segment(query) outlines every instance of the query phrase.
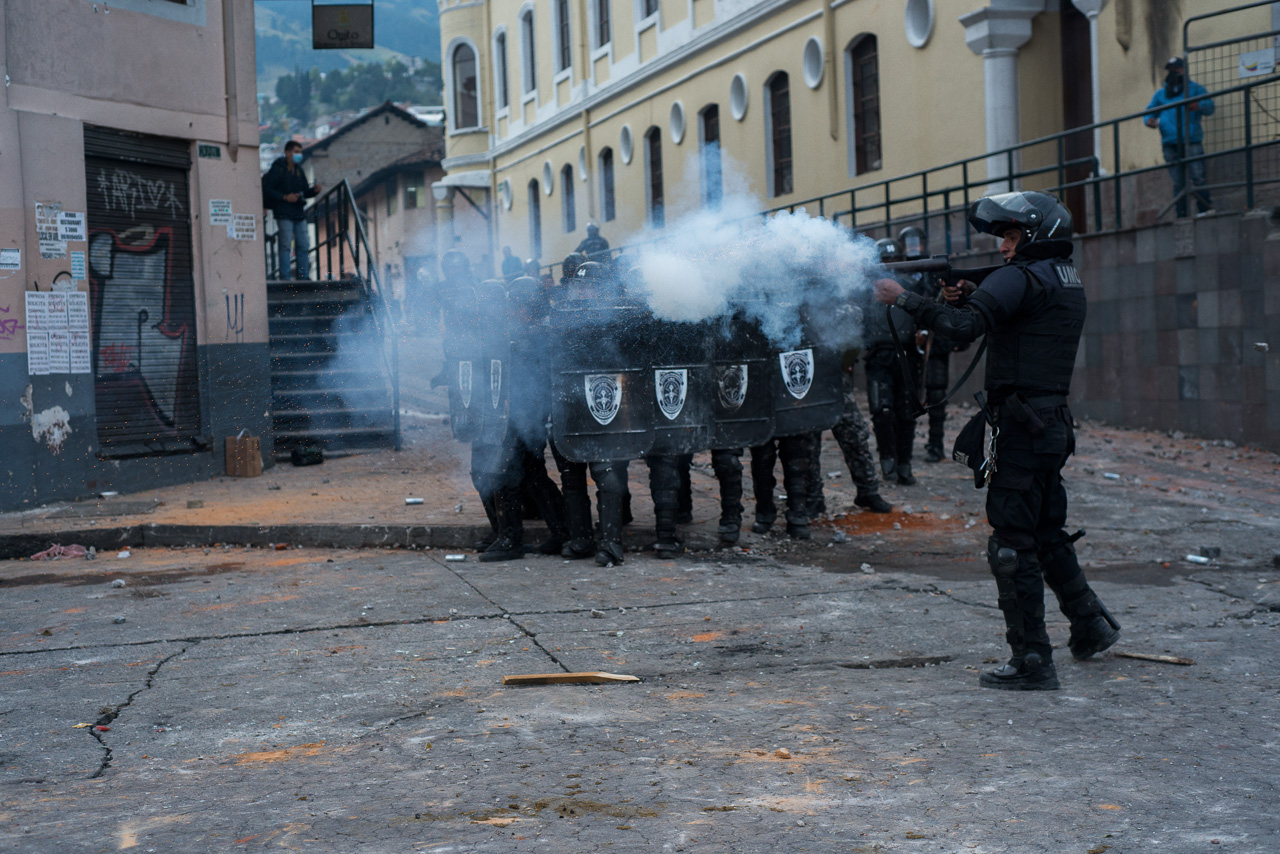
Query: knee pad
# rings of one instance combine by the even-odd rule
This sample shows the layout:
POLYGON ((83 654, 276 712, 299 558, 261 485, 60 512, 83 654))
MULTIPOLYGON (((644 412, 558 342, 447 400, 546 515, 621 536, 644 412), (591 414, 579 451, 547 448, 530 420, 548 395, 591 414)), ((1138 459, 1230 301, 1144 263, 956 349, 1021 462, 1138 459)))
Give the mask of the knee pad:
POLYGON ((1005 582, 1012 584, 1018 564, 1018 553, 1015 549, 1003 544, 993 536, 988 539, 987 555, 989 566, 998 583, 1005 582))

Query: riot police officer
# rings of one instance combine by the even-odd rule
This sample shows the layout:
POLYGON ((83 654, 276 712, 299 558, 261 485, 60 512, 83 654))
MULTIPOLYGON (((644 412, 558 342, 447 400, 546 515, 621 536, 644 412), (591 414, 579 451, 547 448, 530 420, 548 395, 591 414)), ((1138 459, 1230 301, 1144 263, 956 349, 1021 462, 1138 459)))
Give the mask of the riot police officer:
MULTIPOLYGON (((949 384, 950 355, 968 348, 968 344, 956 342, 932 329, 922 329, 916 335, 917 348, 925 350, 924 381, 925 401, 928 406, 928 436, 925 447, 926 462, 935 463, 947 458, 944 447, 946 412, 944 400, 949 384)), ((918 226, 908 226, 899 231, 898 240, 903 245, 906 261, 926 258, 925 234, 918 226)), ((911 289, 927 297, 941 299, 941 280, 924 273, 915 273, 908 277, 912 283, 911 289)))
POLYGON ((887 278, 875 282, 875 299, 901 308, 923 323, 960 342, 988 334, 985 388, 996 435, 986 510, 992 530, 987 552, 1012 653, 1008 663, 979 677, 983 687, 1023 690, 1053 690, 1059 686, 1044 618, 1043 585, 1051 587, 1072 627, 1068 647, 1076 659, 1084 659, 1113 645, 1120 629, 1085 580, 1072 544, 1076 538, 1064 530, 1068 502, 1060 471, 1076 445, 1067 396, 1086 313, 1085 292, 1072 262, 1071 215, 1055 197, 1039 192, 1011 192, 984 198, 972 204, 967 215, 974 229, 998 237, 1006 265, 986 278, 975 291, 971 286, 946 289, 955 305, 932 302, 887 278))
MULTIPOLYGON (((496 453, 490 481, 497 525, 497 539, 478 557, 481 562, 512 560, 523 556, 523 510, 526 496, 531 498, 548 527, 551 536, 536 549, 540 554, 559 554, 570 537, 563 497, 546 471, 545 458, 550 392, 550 369, 549 338, 546 321, 549 306, 541 283, 530 277, 519 277, 512 281, 507 293, 510 347, 506 377, 508 406, 506 432, 496 453)), ((494 322, 497 311, 491 311, 489 321, 494 322)))
MULTIPOLYGON (((893 332, 906 351, 910 371, 918 373, 918 356, 914 347, 915 323, 908 314, 895 308, 885 309, 869 305, 864 317, 865 357, 868 403, 883 475, 887 479, 895 479, 899 485, 914 485, 916 481, 911 468, 914 439, 915 421, 910 394, 898 362, 898 355, 893 332)), ((885 237, 877 242, 881 262, 889 263, 902 260, 902 250, 895 239, 885 237)), ((909 281, 899 283, 910 287, 909 281)))
MULTIPOLYGON (((856 490, 854 505, 878 513, 890 513, 893 507, 879 493, 880 479, 870 446, 871 432, 858 404, 854 373, 859 354, 858 350, 847 350, 842 356, 843 409, 840 419, 831 430, 848 468, 856 490)), ((822 432, 817 432, 811 435, 808 480, 808 516, 816 518, 826 512, 821 465, 822 432)))
POLYGON ((599 227, 594 223, 588 223, 586 227, 587 237, 582 240, 574 251, 580 253, 590 260, 600 262, 606 261, 610 243, 599 233, 599 227))

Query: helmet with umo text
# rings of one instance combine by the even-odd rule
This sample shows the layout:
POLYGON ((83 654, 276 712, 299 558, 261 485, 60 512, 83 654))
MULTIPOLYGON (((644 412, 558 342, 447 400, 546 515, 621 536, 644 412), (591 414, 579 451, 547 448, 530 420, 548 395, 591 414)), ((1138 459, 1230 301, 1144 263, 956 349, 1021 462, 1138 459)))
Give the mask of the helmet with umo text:
POLYGON ((926 257, 925 245, 926 241, 925 232, 919 226, 907 226, 900 230, 897 236, 898 242, 903 246, 905 258, 910 261, 926 257))
POLYGON ((998 236, 1011 227, 1022 231, 1018 246, 1019 253, 1033 243, 1053 241, 1070 241, 1072 237, 1072 216, 1064 205, 1054 196, 1039 191, 1017 191, 981 198, 970 205, 967 219, 977 231, 998 236))

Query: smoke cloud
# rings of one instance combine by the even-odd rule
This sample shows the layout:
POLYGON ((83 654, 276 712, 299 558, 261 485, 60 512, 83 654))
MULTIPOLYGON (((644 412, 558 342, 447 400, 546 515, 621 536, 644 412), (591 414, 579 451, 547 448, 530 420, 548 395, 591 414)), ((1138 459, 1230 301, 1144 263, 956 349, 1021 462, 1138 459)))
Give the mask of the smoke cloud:
POLYGON ((758 321, 764 333, 778 346, 787 347, 798 344, 804 323, 827 344, 842 347, 859 347, 862 336, 862 312, 869 306, 871 285, 879 268, 879 255, 874 241, 802 210, 762 218, 754 196, 740 192, 723 200, 718 210, 703 209, 669 222, 663 230, 647 230, 630 242, 643 278, 643 297, 658 318, 680 322, 696 322, 728 317, 738 311, 758 321))

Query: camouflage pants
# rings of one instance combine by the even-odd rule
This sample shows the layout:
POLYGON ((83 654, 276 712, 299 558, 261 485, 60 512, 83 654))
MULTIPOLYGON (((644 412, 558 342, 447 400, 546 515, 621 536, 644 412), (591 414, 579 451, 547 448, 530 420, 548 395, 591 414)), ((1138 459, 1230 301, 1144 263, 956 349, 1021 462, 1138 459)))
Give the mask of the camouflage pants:
MULTIPOLYGON (((844 409, 840 419, 831 430, 842 452, 858 495, 878 494, 880 481, 879 473, 870 445, 871 432, 857 402, 853 373, 845 370, 843 377, 844 409)), ((813 437, 809 473, 809 494, 812 501, 822 495, 823 481, 820 458, 821 444, 821 433, 814 433, 813 437)))

